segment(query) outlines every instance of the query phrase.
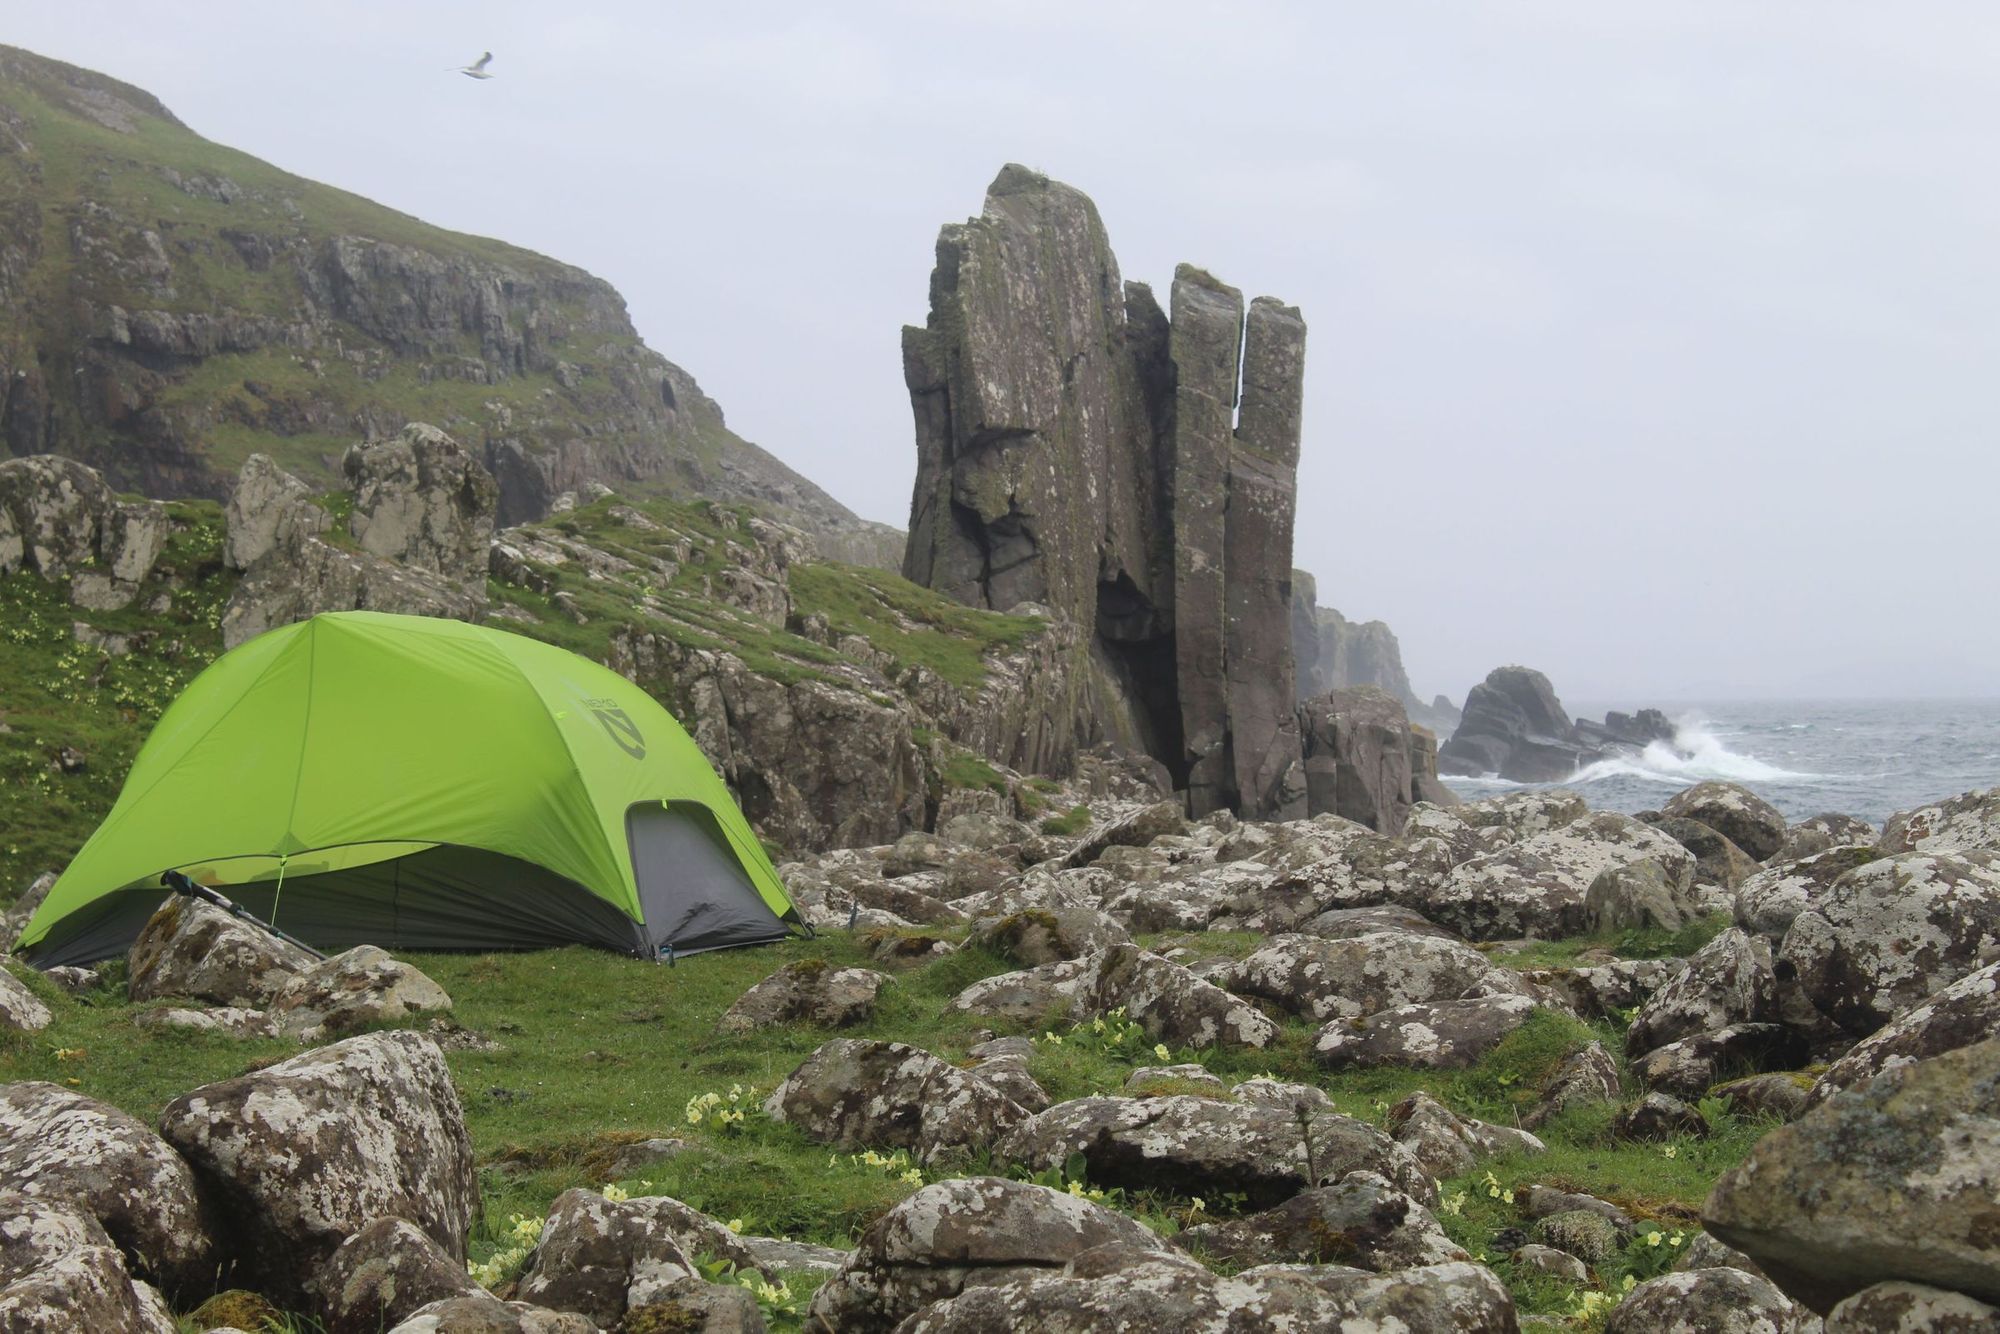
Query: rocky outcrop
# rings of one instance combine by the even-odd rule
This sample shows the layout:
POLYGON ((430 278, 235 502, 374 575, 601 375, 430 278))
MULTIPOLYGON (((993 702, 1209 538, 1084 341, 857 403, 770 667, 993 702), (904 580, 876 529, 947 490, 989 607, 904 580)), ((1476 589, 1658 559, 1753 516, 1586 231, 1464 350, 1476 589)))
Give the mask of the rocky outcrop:
POLYGON ((1000 611, 1031 602, 1089 633, 1085 646, 1115 671, 1131 737, 1166 765, 1197 816, 1223 807, 1258 816, 1303 812, 1305 792, 1292 702, 1291 551, 1305 328, 1296 310, 1264 297, 1245 308, 1241 294, 1189 265, 1176 270, 1168 318, 1147 287, 1122 283, 1096 208, 1078 191, 1011 164, 991 184, 982 216, 941 231, 927 327, 904 330, 905 374, 917 423, 918 461, 905 575, 962 601, 1000 611))
POLYGON ((1401 833, 1411 807, 1419 801, 1446 807, 1457 806, 1458 798, 1437 779, 1435 740, 1427 730, 1411 724, 1402 704, 1379 686, 1365 685, 1332 690, 1298 705, 1309 815, 1332 813, 1392 836, 1401 833))
POLYGON ((872 1014, 877 993, 890 979, 886 974, 866 969, 829 967, 821 960, 801 960, 786 966, 749 989, 732 1004, 717 1023, 721 1032, 741 1034, 789 1021, 802 1021, 819 1027, 833 1028, 861 1022, 872 1014))
POLYGON ((72 602, 92 610, 114 610, 130 605, 161 554, 169 529, 165 508, 152 502, 123 502, 99 474, 69 459, 42 455, 0 461, 0 576, 24 569, 51 580, 69 579, 72 602))
POLYGON ((904 1044, 840 1038, 822 1045, 781 1083, 764 1104, 765 1113, 774 1120, 793 1125, 813 1141, 845 1149, 907 1149, 924 1161, 989 1145, 1028 1116, 1027 1111, 990 1084, 922 1050, 904 1044))
POLYGON ((394 1216, 413 1222, 457 1264, 464 1261, 466 1233, 480 1196, 462 1111, 441 1051, 431 1037, 407 1031, 354 1037, 243 1076, 195 1090, 171 1102, 161 1117, 162 1134, 188 1162, 227 1212, 233 1233, 256 1241, 243 1248, 244 1262, 263 1290, 296 1299, 309 1292, 319 1266, 350 1236, 375 1219, 394 1216))
POLYGON ((1496 669, 1468 693, 1460 722, 1438 753, 1441 773, 1477 777, 1490 775, 1521 782, 1561 782, 1589 764, 1621 750, 1637 750, 1654 741, 1671 741, 1676 731, 1658 710, 1641 710, 1635 715, 1609 713, 1602 724, 1576 722, 1567 715, 1546 675, 1525 667, 1507 666, 1496 669))
POLYGON ((11 48, 0 55, 0 103, 34 97, 45 110, 11 121, 0 150, 0 194, 11 200, 0 233, 0 455, 62 454, 104 469, 115 487, 156 496, 222 496, 228 481, 218 440, 244 440, 323 487, 340 467, 326 440, 381 436, 430 414, 496 477, 504 521, 544 515, 558 495, 597 482, 753 504, 824 537, 840 559, 894 565, 902 546, 891 529, 861 521, 809 481, 734 433, 689 374, 643 346, 616 291, 593 275, 526 250, 449 232, 253 162, 239 169, 144 92, 92 72, 11 48), (116 142, 87 181, 53 169, 80 139, 116 142), (186 168, 194 158, 218 164, 197 173, 186 168))
POLYGON ((258 1007, 269 1003, 298 973, 315 963, 309 954, 207 902, 184 895, 171 895, 148 920, 129 951, 128 991, 132 999, 184 998, 209 1001, 220 1005, 258 1007))
POLYGON ((342 473, 354 497, 348 528, 362 552, 436 574, 453 583, 484 583, 498 504, 498 486, 484 465, 444 431, 422 423, 411 423, 392 439, 376 440, 350 447, 342 459, 342 473))

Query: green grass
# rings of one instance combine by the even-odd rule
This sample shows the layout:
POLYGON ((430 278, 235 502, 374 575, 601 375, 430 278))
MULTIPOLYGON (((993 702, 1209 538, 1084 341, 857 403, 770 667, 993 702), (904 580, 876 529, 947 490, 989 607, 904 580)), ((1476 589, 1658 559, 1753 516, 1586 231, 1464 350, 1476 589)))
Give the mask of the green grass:
POLYGON ((1575 966, 1580 956, 1588 952, 1607 951, 1623 959, 1662 959, 1689 957, 1733 924, 1729 913, 1718 913, 1670 931, 1658 928, 1636 929, 1595 934, 1552 941, 1534 941, 1519 949, 1495 952, 1495 960, 1520 970, 1565 968, 1575 966))
POLYGON ((899 670, 921 665, 963 690, 976 690, 985 680, 984 658, 989 652, 1017 648, 1044 630, 1044 623, 1034 618, 1011 616, 969 608, 890 573, 826 562, 793 571, 790 584, 800 614, 823 614, 837 634, 858 634, 896 661, 899 670))
POLYGON ((1059 836, 1069 836, 1081 833, 1090 827, 1092 820, 1091 810, 1087 804, 1077 804, 1062 814, 1043 819, 1038 826, 1042 833, 1059 836))

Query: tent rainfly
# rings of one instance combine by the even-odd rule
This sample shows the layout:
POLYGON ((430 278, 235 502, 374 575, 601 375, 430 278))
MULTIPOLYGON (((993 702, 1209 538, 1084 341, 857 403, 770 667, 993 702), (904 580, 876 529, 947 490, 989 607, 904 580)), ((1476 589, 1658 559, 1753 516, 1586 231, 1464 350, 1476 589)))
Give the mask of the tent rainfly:
POLYGON ((672 715, 630 681, 573 653, 500 630, 448 620, 365 612, 328 613, 266 633, 217 659, 169 707, 137 755, 117 802, 24 928, 16 948, 41 967, 93 961, 125 951, 160 900, 163 872, 181 871, 314 946, 463 950, 534 948, 582 942, 652 958, 780 939, 801 922, 776 872, 721 780, 672 715))

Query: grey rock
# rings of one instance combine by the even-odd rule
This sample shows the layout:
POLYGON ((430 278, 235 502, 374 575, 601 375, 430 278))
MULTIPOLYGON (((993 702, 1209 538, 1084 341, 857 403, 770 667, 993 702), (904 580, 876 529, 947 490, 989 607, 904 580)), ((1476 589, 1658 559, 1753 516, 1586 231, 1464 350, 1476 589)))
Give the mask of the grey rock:
POLYGON ((482 463, 448 434, 425 423, 410 423, 393 439, 375 440, 351 447, 342 459, 342 472, 355 497, 348 528, 363 551, 460 582, 485 580, 499 497, 498 485, 482 463))
POLYGON ((1456 811, 1460 819, 1472 828, 1498 831, 1509 844, 1559 828, 1589 815, 1588 803, 1579 793, 1563 788, 1541 788, 1507 793, 1462 805, 1456 811))
MULTIPOLYGON (((195 1292, 214 1279, 215 1243, 193 1172, 160 1137, 128 1114, 52 1083, 24 1082, 0 1086, 0 1189, 48 1203, 50 1209, 69 1209, 92 1218, 125 1257, 135 1275, 174 1293, 195 1292)), ((103 1269, 92 1261, 85 1269, 96 1274, 103 1269)))
POLYGON ((1698 820, 1664 815, 1648 822, 1674 838, 1697 857, 1696 879, 1701 883, 1711 884, 1733 891, 1746 879, 1758 871, 1758 862, 1725 835, 1698 820))
POLYGON ((1545 675, 1522 666, 1497 668, 1469 691, 1459 724, 1438 755, 1441 772, 1478 777, 1489 773, 1515 781, 1560 782, 1582 767, 1588 752, 1578 743, 1574 726, 1545 675))
POLYGON ((1627 1033, 1627 1056, 1638 1056, 1679 1039, 1741 1023, 1763 1024, 1777 1018, 1777 983, 1769 944, 1737 928, 1723 931, 1700 950, 1641 1006, 1627 1033))
POLYGON ((1431 920, 1475 941, 1524 937, 1556 938, 1583 933, 1591 922, 1586 900, 1591 883, 1604 873, 1650 859, 1661 869, 1667 884, 1666 897, 1682 907, 1683 916, 1692 916, 1693 855, 1665 834, 1627 816, 1604 811, 1525 838, 1501 850, 1476 856, 1458 866, 1416 906, 1431 920))
POLYGON ((1315 1037, 1312 1054, 1315 1063, 1331 1069, 1394 1067, 1440 1069, 1460 1069, 1472 1065, 1528 1020, 1540 1006, 1534 998, 1516 994, 1489 994, 1471 998, 1396 1006, 1359 1019, 1336 1018, 1324 1026, 1315 1037))
POLYGON ((96 989, 102 983, 102 976, 97 969, 77 966, 59 966, 45 970, 42 976, 69 994, 78 997, 96 989))
POLYGON ((1680 1099, 1664 1093, 1652 1092, 1619 1113, 1611 1123, 1608 1131, 1614 1138, 1638 1141, 1665 1141, 1686 1137, 1705 1137, 1708 1133, 1707 1124, 1696 1109, 1680 1099))
POLYGON ((832 1273, 844 1264, 851 1252, 802 1242, 745 1234, 737 1239, 748 1254, 754 1267, 768 1274, 790 1271, 800 1271, 832 1273))
POLYGON ((53 1017, 47 1006, 8 970, 0 966, 0 1030, 24 1033, 38 1032, 52 1022, 53 1017))
POLYGON ((2000 1329, 2000 1308, 1964 1295, 1914 1283, 1892 1281, 1875 1284, 1843 1301, 1827 1314, 1825 1334, 1992 1334, 2000 1329))
POLYGON ((1774 858, 1771 864, 1745 880, 1738 888, 1731 903, 1736 924, 1778 943, 1800 913, 1817 905, 1831 887, 1843 874, 1878 858, 1873 846, 1847 846, 1832 847, 1792 862, 1774 858))
MULTIPOLYGON (((1401 833, 1416 796, 1417 763, 1412 753, 1410 724, 1401 702, 1388 691, 1370 684, 1336 689, 1305 701, 1299 708, 1308 810, 1312 815, 1330 811, 1390 837, 1401 833)), ((1427 750, 1422 758, 1435 762, 1427 750)))
POLYGON ((1206 1258, 1237 1264, 1280 1262, 1347 1265, 1384 1272, 1470 1259, 1465 1251, 1449 1240, 1430 1211, 1376 1173, 1356 1170, 1330 1185, 1307 1190, 1268 1210, 1229 1221, 1201 1225, 1182 1232, 1174 1241, 1206 1258))
POLYGON ((1623 1094, 1617 1064, 1601 1043, 1593 1042, 1564 1059, 1551 1076, 1537 1106, 1523 1121, 1527 1129, 1533 1130, 1561 1112, 1574 1107, 1616 1100, 1623 1094))
POLYGON ((340 1243, 325 1262, 314 1283, 322 1298, 322 1320, 327 1334, 376 1334, 433 1302, 483 1295, 481 1287, 469 1277, 463 1262, 451 1259, 423 1230, 400 1218, 388 1217, 373 1220, 340 1243))
POLYGON ((2000 1031, 2000 962, 1980 969, 1939 990, 1915 1006, 1900 1012, 1883 1027, 1855 1045, 1825 1070, 1809 1094, 1810 1101, 1816 1105, 1843 1089, 1860 1087, 1885 1071, 1978 1042, 2000 1031))
POLYGON ((1198 978, 1187 969, 1131 944, 1123 944, 1079 959, 987 979, 968 988, 952 1001, 952 1009, 1029 1021, 1067 1001, 1073 1015, 1090 1018, 1119 1008, 1157 1041, 1178 1047, 1202 1048, 1215 1045, 1265 1047, 1278 1037, 1277 1025, 1239 997, 1198 978))
POLYGON ((1658 1331, 1683 1330, 1717 1334, 1811 1334, 1819 1323, 1763 1278, 1738 1270, 1718 1267, 1669 1273, 1637 1285, 1613 1310, 1605 1326, 1606 1334, 1654 1334, 1658 1331))
POLYGON ((1782 815, 1768 802, 1741 785, 1719 781, 1706 781, 1677 793, 1663 805, 1664 816, 1699 821, 1728 838, 1752 858, 1762 863, 1777 853, 1785 841, 1788 827, 1782 815))
POLYGON ((1892 815, 1884 828, 1877 848, 1884 856, 1908 852, 1965 851, 1981 850, 2000 854, 2000 788, 1965 793, 1942 802, 1892 815))
POLYGON ((1044 909, 1027 909, 998 917, 983 918, 975 923, 967 943, 989 949, 1027 968, 1080 957, 1129 941, 1129 934, 1111 916, 1084 906, 1056 906, 1044 909))
POLYGON ((311 488, 260 452, 247 457, 232 487, 225 511, 224 563, 238 572, 251 568, 274 551, 296 551, 307 539, 321 537, 332 525, 332 513, 314 501, 311 488))
POLYGON ((1538 1154, 1546 1151, 1546 1144, 1529 1132, 1459 1116, 1420 1090, 1390 1108, 1387 1118, 1388 1133, 1415 1157, 1424 1170, 1440 1180, 1467 1172, 1485 1158, 1504 1153, 1538 1154))
POLYGON ((1856 817, 1841 813, 1823 813, 1790 825, 1784 845, 1770 860, 1774 863, 1797 861, 1835 847, 1854 845, 1873 846, 1880 838, 1880 831, 1873 825, 1856 817))
POLYGON ((1543 1215, 1536 1223, 1535 1234, 1542 1243, 1590 1265, 1601 1263, 1615 1253, 1621 1240, 1618 1228, 1598 1212, 1576 1209, 1543 1215))
POLYGON ((1530 985, 1558 998, 1581 1017, 1591 1020, 1618 1018, 1628 1011, 1636 1010, 1686 965, 1683 960, 1621 960, 1570 968, 1526 970, 1522 975, 1530 985))
POLYGON ((203 1087, 172 1101, 162 1114, 162 1135, 184 1157, 241 1234, 257 1240, 241 1254, 261 1290, 295 1300, 307 1294, 313 1275, 341 1242, 372 1220, 393 1215, 415 1223, 454 1263, 464 1263, 466 1231, 478 1204, 478 1185, 461 1106, 438 1045, 426 1035, 404 1031, 367 1034, 309 1052, 247 1075, 203 1087))
POLYGON ((1514 1263, 1566 1283, 1581 1285, 1589 1281, 1589 1269, 1580 1259, 1552 1247, 1531 1243, 1515 1249, 1508 1258, 1514 1263))
POLYGON ((763 1334, 767 1327, 757 1300, 750 1292, 737 1284, 708 1282, 698 1278, 686 1278, 664 1286, 656 1298, 631 1310, 622 1329, 647 1328, 647 1322, 658 1322, 655 1327, 686 1329, 691 1334, 763 1334))
POLYGON ((1426 1206, 1436 1201, 1436 1186, 1407 1151, 1372 1126, 1330 1111, 1294 1113, 1266 1107, 1181 1095, 1149 1098, 1095 1097, 1060 1103, 1016 1127, 996 1148, 1001 1159, 1038 1171, 1064 1165, 1073 1154, 1082 1154, 1092 1183, 1206 1196, 1240 1191, 1256 1207, 1269 1207, 1313 1185, 1359 1170, 1376 1171, 1426 1206))
POLYGON ((1703 1210, 1704 1225, 1715 1237, 1750 1254, 1786 1293, 1821 1312, 1873 1283, 1897 1279, 1935 1285, 1989 1301, 2000 1300, 2000 1237, 1991 1225, 2000 1176, 2000 1041, 1990 1040, 1886 1071, 1864 1087, 1843 1091, 1757 1142, 1746 1160, 1719 1179, 1703 1210))
POLYGON ((1306 1019, 1358 1018, 1409 1004, 1458 1000, 1472 995, 1529 994, 1518 974, 1493 963, 1468 944, 1435 936, 1396 932, 1382 932, 1335 940, 1304 934, 1276 935, 1227 972, 1222 985, 1239 995, 1265 998, 1306 1019))
POLYGON ((993 1144, 1008 1130, 1028 1120, 1029 1112, 990 1084, 926 1052, 903 1044, 838 1038, 821 1046, 768 1097, 764 1111, 774 1120, 795 1125, 812 1140, 840 1148, 905 1148, 924 1161, 993 1144))
POLYGON ((1179 802, 1163 801, 1095 826, 1062 861, 1064 865, 1071 868, 1087 866, 1097 861, 1110 849, 1116 847, 1148 847, 1155 839, 1182 834, 1186 827, 1185 813, 1179 802))
POLYGON ((1746 1076, 1717 1085, 1712 1092, 1727 1103, 1731 1112, 1746 1119, 1794 1120, 1808 1108, 1813 1082, 1810 1076, 1787 1072, 1776 1072, 1746 1076))
POLYGON ((1041 1186, 989 1177, 971 1177, 939 1182, 916 1191, 869 1226, 840 1270, 816 1292, 807 1319, 844 1331, 889 1331, 920 1311, 972 1287, 1003 1281, 1018 1274, 1058 1270, 1075 1256, 1106 1246, 1171 1257, 1168 1245, 1137 1222, 1095 1204, 1041 1186))
POLYGON ((1612 1226, 1620 1242, 1633 1236, 1637 1228, 1634 1220, 1616 1205, 1586 1193, 1565 1191, 1542 1185, 1531 1185, 1518 1195, 1520 1207, 1527 1217, 1538 1220, 1561 1214, 1582 1213, 1594 1215, 1612 1226))
POLYGON ((726 1260, 745 1270, 757 1268, 753 1255, 727 1227, 679 1201, 662 1196, 613 1201, 589 1190, 572 1189, 557 1198, 516 1292, 521 1299, 536 1305, 583 1314, 598 1324, 615 1328, 632 1312, 666 1299, 674 1284, 700 1277, 696 1262, 701 1257, 726 1260))
POLYGON ((72 1331, 116 1330, 128 1334, 174 1334, 179 1329, 161 1296, 147 1285, 130 1278, 121 1264, 118 1252, 104 1245, 70 1248, 0 1288, 0 1328, 27 1334, 68 1334, 72 1331))
POLYGON ((1739 1071, 1784 1069, 1804 1063, 1808 1056, 1807 1046, 1795 1032, 1779 1024, 1733 1024, 1654 1048, 1633 1062, 1633 1071, 1647 1088, 1685 1099, 1699 1099, 1728 1074, 1739 1071))
POLYGON ((597 1325, 576 1313, 553 1312, 524 1302, 504 1301, 486 1294, 448 1299, 421 1307, 387 1334, 599 1334, 597 1325))
POLYGON ((101 611, 128 606, 154 568, 170 528, 164 506, 152 501, 123 502, 97 471, 68 459, 32 453, 29 457, 0 459, 0 576, 24 569, 50 580, 70 578, 72 601, 101 611))
POLYGON ((212 1033, 246 1039, 267 1039, 279 1036, 279 1026, 266 1011, 235 1007, 220 1007, 203 1010, 178 1007, 165 1007, 142 1011, 133 1017, 134 1026, 142 1029, 173 1030, 212 1033))
POLYGON ((891 981, 889 975, 868 969, 828 967, 822 960, 801 960, 788 964, 743 993, 720 1018, 717 1028, 726 1033, 745 1034, 780 1023, 801 1022, 824 1028, 836 1028, 862 1022, 872 1015, 880 988, 891 981))
POLYGON ((1176 1092, 1187 1092, 1189 1084, 1212 1092, 1218 1097, 1228 1096, 1228 1087, 1220 1077, 1213 1074, 1200 1064, 1185 1063, 1172 1065, 1135 1067, 1122 1086, 1127 1091, 1143 1095, 1163 1084, 1177 1085, 1176 1092))
POLYGON ((271 1000, 270 1012, 282 1031, 313 1042, 340 1036, 374 1025, 393 1023, 421 1014, 451 1010, 452 1001, 440 985, 412 965, 393 959, 379 947, 362 945, 314 963, 292 976, 271 1000))
POLYGON ((174 894, 166 899, 141 930, 129 953, 128 993, 133 1000, 185 997, 228 1006, 262 1007, 270 1003, 294 975, 315 963, 310 955, 204 901, 174 894))
POLYGON ((1906 852, 1865 864, 1841 876, 1816 905, 1800 913, 1785 937, 1778 959, 1796 978, 1800 990, 1819 1011, 1855 1037, 1866 1036, 1934 992, 2000 958, 2000 852, 1906 852))
POLYGON ((1685 890, 1677 890, 1664 869, 1651 859, 1643 859, 1626 865, 1607 869, 1596 876, 1585 891, 1584 914, 1588 931, 1602 933, 1633 929, 1679 930, 1694 916, 1692 896, 1685 890))

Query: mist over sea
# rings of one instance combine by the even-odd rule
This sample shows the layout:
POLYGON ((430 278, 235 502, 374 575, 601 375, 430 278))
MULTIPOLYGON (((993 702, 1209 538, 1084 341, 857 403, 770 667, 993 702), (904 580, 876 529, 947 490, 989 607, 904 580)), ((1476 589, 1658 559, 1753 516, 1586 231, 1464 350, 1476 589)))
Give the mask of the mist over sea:
MULTIPOLYGON (((2000 786, 2000 701, 1800 700, 1660 705, 1678 723, 1675 742, 1651 744, 1642 754, 1593 764, 1560 785, 1519 784, 1496 779, 1446 778, 1446 785, 1468 801, 1521 787, 1564 786, 1582 793, 1595 808, 1634 812, 1656 808, 1677 790, 1707 779, 1733 780, 1760 794, 1791 821, 1836 810, 1880 824, 1892 813, 1971 790, 2000 786)), ((1604 707, 1584 705, 1577 716, 1602 717, 1604 707)))

